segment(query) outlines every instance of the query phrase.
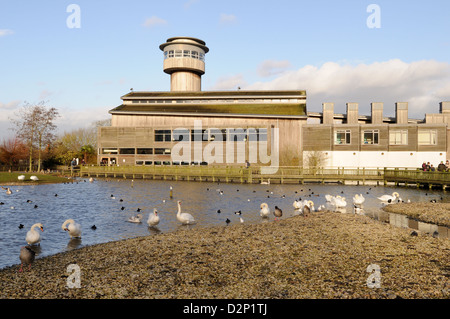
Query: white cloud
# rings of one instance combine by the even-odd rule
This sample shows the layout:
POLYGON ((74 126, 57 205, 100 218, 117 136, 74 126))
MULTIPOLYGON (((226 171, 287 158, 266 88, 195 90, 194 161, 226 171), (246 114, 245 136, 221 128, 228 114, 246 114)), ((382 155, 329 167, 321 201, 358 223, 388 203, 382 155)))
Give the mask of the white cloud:
POLYGON ((13 101, 6 103, 0 102, 0 109, 9 109, 9 110, 17 108, 21 102, 20 100, 13 100, 13 101))
POLYGON ((144 27, 153 28, 151 27, 167 25, 168 23, 167 21, 163 19, 156 16, 152 16, 152 17, 146 19, 143 24, 144 27))
POLYGON ((309 65, 294 71, 287 71, 271 81, 254 83, 245 87, 244 89, 268 90, 281 89, 306 90, 308 111, 321 112, 323 102, 335 102, 335 113, 345 113, 345 103, 350 102, 359 102, 359 114, 370 115, 370 102, 384 102, 384 116, 393 116, 395 108, 395 102, 409 102, 409 118, 423 119, 425 113, 437 113, 439 109, 438 102, 450 100, 450 64, 431 60, 425 60, 407 63, 397 59, 387 61, 353 65, 328 62, 319 67, 309 65))
POLYGON ((188 9, 195 4, 199 2, 199 0, 187 0, 189 1, 185 2, 184 7, 186 9, 188 9))
POLYGON ((231 14, 226 14, 222 13, 221 15, 220 13, 220 18, 219 20, 220 24, 225 25, 229 25, 233 24, 237 22, 237 17, 235 15, 231 14))
POLYGON ((9 29, 0 29, 0 37, 1 37, 14 34, 14 31, 13 31, 9 29))
POLYGON ((228 76, 222 77, 218 79, 218 81, 208 90, 235 90, 239 88, 237 87, 242 87, 246 85, 248 85, 247 84, 242 74, 237 74, 239 75, 228 76))
POLYGON ((285 60, 280 61, 272 60, 268 60, 264 61, 259 65, 257 70, 258 74, 262 77, 268 77, 279 74, 291 67, 291 65, 289 61, 285 60))

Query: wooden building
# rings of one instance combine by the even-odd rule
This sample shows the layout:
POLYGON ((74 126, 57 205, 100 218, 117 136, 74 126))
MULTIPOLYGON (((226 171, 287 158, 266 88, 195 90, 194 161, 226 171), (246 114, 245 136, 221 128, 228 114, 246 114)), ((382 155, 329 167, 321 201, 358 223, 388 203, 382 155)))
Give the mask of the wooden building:
POLYGON ((247 163, 270 166, 318 165, 325 167, 419 167, 424 160, 437 164, 447 159, 450 152, 450 102, 442 102, 439 114, 426 114, 425 120, 413 120, 408 118, 408 103, 396 103, 396 118, 383 117, 383 103, 373 103, 371 116, 358 115, 358 103, 347 103, 347 114, 334 114, 334 103, 324 103, 322 113, 306 112, 306 90, 252 91, 201 91, 201 77, 205 72, 205 55, 210 50, 202 40, 188 37, 173 37, 159 47, 164 53, 163 71, 171 76, 171 90, 167 92, 130 92, 122 96, 123 103, 108 112, 112 115, 111 126, 98 128, 98 154, 99 164, 116 165, 242 165, 247 163), (316 120, 318 124, 309 124, 308 119, 316 120))

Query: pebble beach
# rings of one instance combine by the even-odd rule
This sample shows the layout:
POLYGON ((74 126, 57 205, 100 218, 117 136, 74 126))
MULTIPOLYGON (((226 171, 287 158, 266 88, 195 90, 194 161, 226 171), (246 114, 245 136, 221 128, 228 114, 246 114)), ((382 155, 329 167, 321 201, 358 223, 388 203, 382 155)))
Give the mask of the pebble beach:
MULTIPOLYGON (((17 257, 18 264, 0 270, 0 298, 43 298, 50 299, 135 298, 202 299, 221 298, 225 299, 270 298, 280 299, 353 298, 384 299, 406 298, 411 299, 420 298, 447 299, 450 295, 450 240, 436 238, 420 232, 415 234, 409 229, 396 227, 361 215, 336 213, 325 211, 312 213, 309 217, 297 216, 277 221, 271 220, 258 224, 234 224, 204 228, 181 227, 177 231, 90 246, 46 257, 36 259, 31 269, 20 273, 19 246, 17 257), (69 287, 73 272, 68 270, 68 265, 76 264, 80 269, 79 287, 69 287)), ((414 209, 420 209, 421 205, 416 203, 414 209)), ((446 210, 450 204, 443 204, 446 210)))

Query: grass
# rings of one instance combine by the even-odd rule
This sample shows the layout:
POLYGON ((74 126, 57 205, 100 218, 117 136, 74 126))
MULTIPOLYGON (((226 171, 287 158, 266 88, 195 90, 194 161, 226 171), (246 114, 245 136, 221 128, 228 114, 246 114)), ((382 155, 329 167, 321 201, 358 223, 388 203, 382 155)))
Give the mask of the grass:
POLYGON ((0 172, 0 185, 15 184, 37 184, 52 183, 56 183, 67 182, 67 178, 65 177, 58 176, 51 174, 28 173, 18 172, 0 172), (19 181, 17 177, 21 175, 25 175, 25 181, 19 181), (38 177, 39 181, 34 181, 29 178, 34 175, 38 177))

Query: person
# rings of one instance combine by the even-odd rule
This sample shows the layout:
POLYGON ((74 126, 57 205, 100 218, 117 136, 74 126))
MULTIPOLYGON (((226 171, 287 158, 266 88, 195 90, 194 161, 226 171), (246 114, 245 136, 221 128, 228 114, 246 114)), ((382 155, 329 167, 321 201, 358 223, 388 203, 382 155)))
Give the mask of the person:
POLYGON ((422 165, 422 170, 425 171, 427 170, 427 166, 425 160, 422 165))
POLYGON ((431 169, 429 170, 434 172, 435 170, 435 166, 434 168, 433 164, 431 164, 430 168, 431 169))
POLYGON ((438 166, 437 170, 441 172, 445 172, 446 171, 446 167, 443 161, 442 160, 438 166))
POLYGON ((248 160, 246 160, 245 163, 245 167, 248 168, 250 167, 250 164, 248 160))
POLYGON ((446 171, 450 171, 450 167, 449 160, 447 160, 445 165, 446 167, 446 171))
POLYGON ((431 162, 427 162, 426 167, 426 171, 430 171, 431 168, 430 163, 431 162))

